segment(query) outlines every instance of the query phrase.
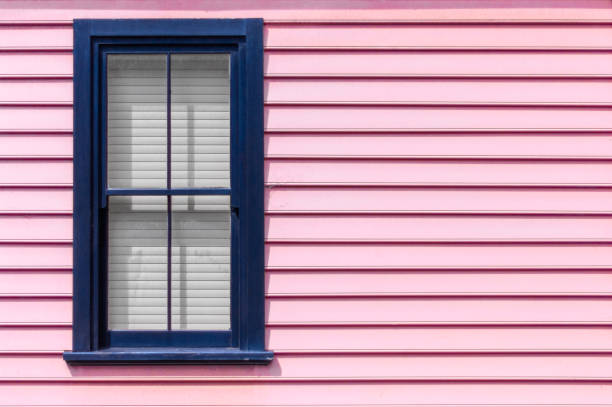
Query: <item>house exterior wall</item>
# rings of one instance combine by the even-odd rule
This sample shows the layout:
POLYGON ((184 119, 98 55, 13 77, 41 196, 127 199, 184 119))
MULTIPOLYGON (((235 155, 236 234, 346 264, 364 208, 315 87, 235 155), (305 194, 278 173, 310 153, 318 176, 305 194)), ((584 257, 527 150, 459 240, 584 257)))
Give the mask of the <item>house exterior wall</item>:
POLYGON ((467 1, 244 1, 120 2, 84 1, 0 1, 0 405, 107 406, 222 406, 559 405, 612 404, 612 70, 612 3, 601 0, 467 1), (277 354, 270 366, 67 366, 61 352, 71 347, 72 71, 72 18, 177 18, 261 17, 265 18, 266 248, 267 346, 277 354))

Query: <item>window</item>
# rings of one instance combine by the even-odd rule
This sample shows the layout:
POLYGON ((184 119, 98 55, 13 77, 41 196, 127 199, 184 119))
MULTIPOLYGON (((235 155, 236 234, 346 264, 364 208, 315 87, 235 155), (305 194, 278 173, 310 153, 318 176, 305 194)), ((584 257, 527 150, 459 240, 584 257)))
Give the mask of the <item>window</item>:
POLYGON ((263 80, 262 19, 237 20, 74 20, 74 265, 73 349, 63 354, 69 363, 269 363, 273 354, 264 349, 263 140, 263 80))

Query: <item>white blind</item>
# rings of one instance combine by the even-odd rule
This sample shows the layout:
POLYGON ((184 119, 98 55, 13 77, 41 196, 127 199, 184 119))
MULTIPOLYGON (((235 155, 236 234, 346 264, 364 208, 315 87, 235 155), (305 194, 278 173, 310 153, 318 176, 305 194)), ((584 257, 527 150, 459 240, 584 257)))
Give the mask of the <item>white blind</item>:
MULTIPOLYGON (((167 330, 169 321, 171 330, 226 330, 230 328, 230 270, 231 236, 229 196, 217 195, 128 196, 110 196, 108 227, 108 300, 109 330, 167 330), (169 261, 171 280, 171 313, 168 317, 168 277, 169 261), (167 257, 171 246, 171 259, 167 257)), ((167 72, 166 55, 109 55, 107 64, 108 98, 108 188, 183 188, 230 187, 229 60, 228 55, 214 54, 172 55, 170 63, 171 94, 171 143, 167 147, 167 72), (171 153, 171 182, 168 186, 167 171, 168 147, 171 153)))
POLYGON ((172 186, 178 188, 209 187, 230 187, 230 153, 229 56, 222 54, 185 54, 171 56, 171 73, 172 179, 172 186))
POLYGON ((167 120, 167 98, 166 55, 140 55, 109 55, 107 63, 107 117, 107 147, 108 187, 113 188, 166 188, 167 120))

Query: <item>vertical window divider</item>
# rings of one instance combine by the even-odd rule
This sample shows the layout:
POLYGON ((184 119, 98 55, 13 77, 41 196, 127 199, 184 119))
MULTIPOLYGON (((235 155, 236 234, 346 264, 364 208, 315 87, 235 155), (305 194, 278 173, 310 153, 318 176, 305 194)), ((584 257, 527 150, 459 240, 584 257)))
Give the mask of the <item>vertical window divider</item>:
POLYGON ((172 163, 171 159, 171 58, 170 53, 166 53, 166 82, 167 92, 166 109, 167 131, 166 139, 167 145, 167 172, 166 170, 168 195, 167 196, 167 330, 172 331, 172 213, 171 190, 172 186, 171 181, 171 167, 172 163))

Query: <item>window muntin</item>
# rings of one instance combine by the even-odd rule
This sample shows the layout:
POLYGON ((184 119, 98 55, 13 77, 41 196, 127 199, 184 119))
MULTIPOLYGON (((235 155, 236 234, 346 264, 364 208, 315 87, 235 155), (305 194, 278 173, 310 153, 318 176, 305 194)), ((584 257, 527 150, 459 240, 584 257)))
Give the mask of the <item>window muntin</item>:
POLYGON ((122 195, 109 197, 108 206, 108 330, 230 330, 231 300, 230 133, 230 54, 107 54, 107 131, 108 189, 120 188, 122 195), (206 190, 182 191, 183 195, 173 195, 177 189, 227 188, 227 195, 192 195, 206 190), (150 188, 165 189, 164 195, 145 195, 150 188))

